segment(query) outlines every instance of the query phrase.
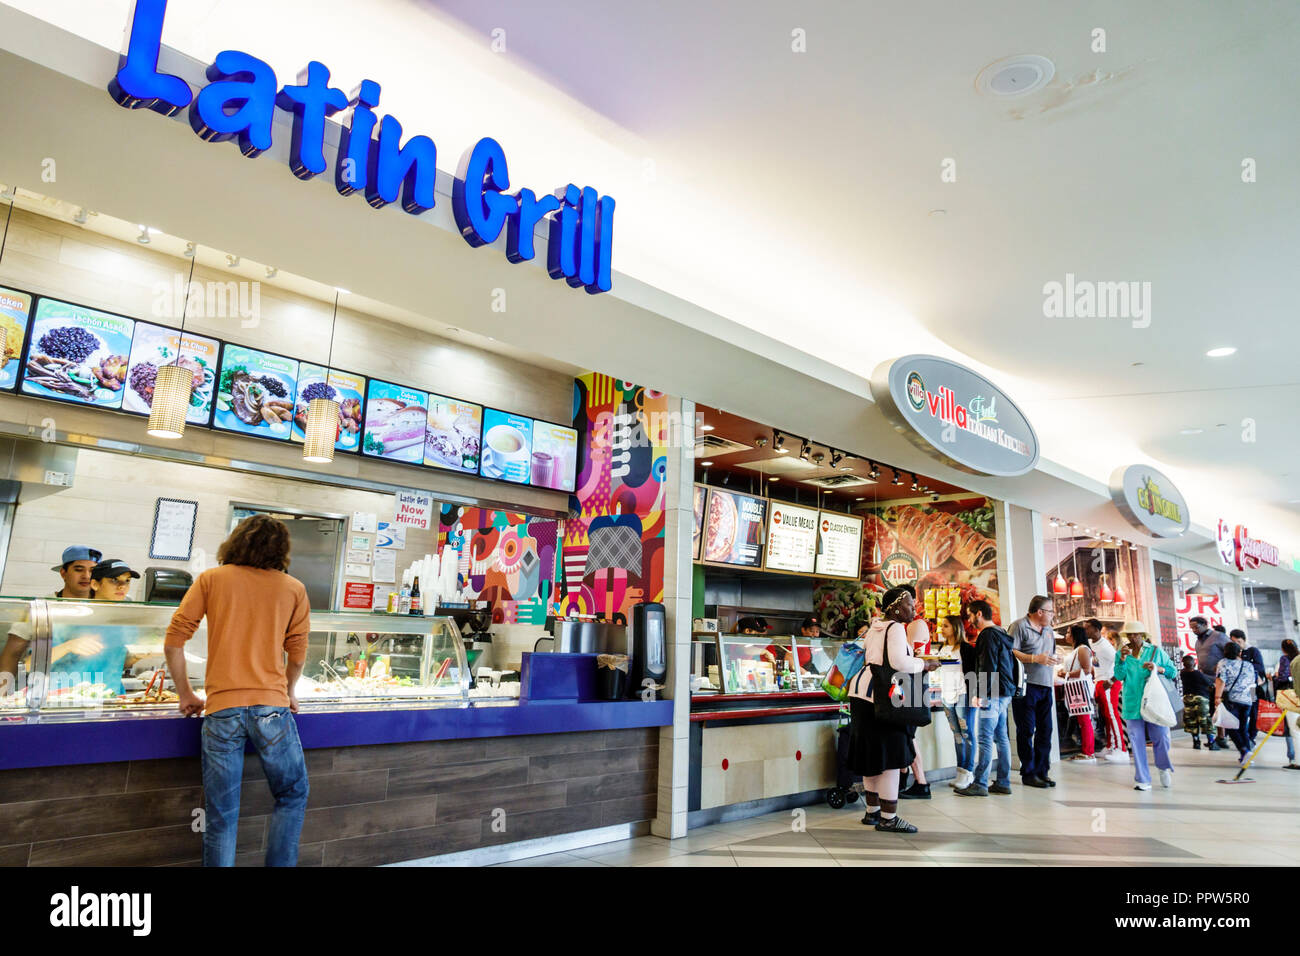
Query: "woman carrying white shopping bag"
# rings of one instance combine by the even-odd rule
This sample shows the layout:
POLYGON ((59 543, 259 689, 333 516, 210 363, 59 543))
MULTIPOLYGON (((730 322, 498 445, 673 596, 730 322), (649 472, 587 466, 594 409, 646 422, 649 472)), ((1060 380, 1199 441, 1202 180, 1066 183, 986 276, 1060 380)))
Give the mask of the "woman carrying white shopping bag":
POLYGON ((1132 754, 1135 766, 1135 790, 1150 791, 1151 780, 1146 751, 1147 738, 1152 741, 1155 760, 1164 788, 1173 787, 1173 769, 1169 754, 1170 744, 1169 728, 1174 722, 1174 710, 1167 691, 1157 675, 1157 671, 1173 682, 1178 672, 1166 652, 1148 640, 1145 627, 1140 621, 1127 621, 1121 632, 1121 659, 1115 664, 1115 678, 1122 682, 1121 713, 1128 729, 1132 754))

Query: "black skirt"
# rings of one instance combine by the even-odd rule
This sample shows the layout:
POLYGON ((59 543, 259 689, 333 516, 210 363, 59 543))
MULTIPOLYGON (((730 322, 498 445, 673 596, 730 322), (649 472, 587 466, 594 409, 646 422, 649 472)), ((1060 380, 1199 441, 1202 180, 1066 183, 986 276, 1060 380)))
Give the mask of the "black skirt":
POLYGON ((851 726, 848 760, 848 767, 854 774, 865 777, 877 776, 885 771, 910 767, 917 753, 907 728, 878 721, 874 714, 874 704, 853 696, 850 700, 851 726))

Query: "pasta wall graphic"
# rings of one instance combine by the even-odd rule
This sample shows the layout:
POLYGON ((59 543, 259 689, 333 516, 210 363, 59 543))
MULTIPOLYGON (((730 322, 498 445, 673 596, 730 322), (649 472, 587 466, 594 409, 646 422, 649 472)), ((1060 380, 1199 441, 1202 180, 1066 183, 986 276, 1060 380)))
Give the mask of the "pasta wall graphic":
POLYGON ((578 514, 564 522, 556 603, 561 614, 627 614, 633 605, 645 601, 662 601, 664 590, 664 547, 667 463, 667 450, 671 428, 670 401, 666 394, 594 372, 575 379, 575 425, 584 454, 571 506, 578 514))

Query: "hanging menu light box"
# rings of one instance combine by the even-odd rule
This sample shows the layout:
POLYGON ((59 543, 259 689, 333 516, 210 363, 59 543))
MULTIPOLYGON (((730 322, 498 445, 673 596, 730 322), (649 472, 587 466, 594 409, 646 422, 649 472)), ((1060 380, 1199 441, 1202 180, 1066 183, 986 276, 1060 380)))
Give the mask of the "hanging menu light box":
POLYGON ((771 501, 769 508, 765 563, 765 569, 796 573, 812 573, 815 567, 819 521, 819 513, 817 509, 799 507, 778 501, 771 501))
POLYGON ((767 499, 711 488, 708 498, 703 560, 707 562, 741 567, 758 568, 762 566, 763 535, 767 504, 767 499))
POLYGON ((24 394, 116 410, 121 409, 135 322, 131 318, 42 297, 38 300, 26 357, 26 365, 21 389, 24 394))
POLYGON ((4 354, 0 368, 0 389, 11 390, 16 387, 30 320, 32 298, 30 294, 16 290, 0 287, 0 326, 6 334, 4 354))
POLYGON ((193 376, 190 406, 186 413, 186 423, 206 426, 211 419, 217 382, 217 374, 221 344, 218 340, 202 336, 185 335, 179 363, 176 356, 182 344, 179 330, 137 321, 130 355, 122 410, 141 415, 150 415, 158 369, 168 364, 177 364, 190 370, 193 376))
POLYGON ((863 522, 861 518, 836 512, 821 511, 819 516, 816 570, 817 575, 859 579, 863 522))
POLYGON ((329 370, 327 383, 325 367, 304 362, 299 366, 298 385, 294 404, 291 439, 302 444, 306 439, 306 428, 310 402, 318 398, 329 398, 339 403, 339 424, 335 447, 337 451, 356 452, 360 447, 366 379, 361 376, 333 369, 329 370))
POLYGON ((214 424, 217 429, 284 441, 290 437, 299 364, 295 359, 227 343, 223 349, 214 424))

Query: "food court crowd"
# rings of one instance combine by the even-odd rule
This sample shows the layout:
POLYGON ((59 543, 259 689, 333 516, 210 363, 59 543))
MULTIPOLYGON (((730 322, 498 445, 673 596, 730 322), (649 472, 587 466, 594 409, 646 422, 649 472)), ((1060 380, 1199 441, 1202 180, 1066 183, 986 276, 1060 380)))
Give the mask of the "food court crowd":
MULTIPOLYGON (((847 684, 852 718, 848 767, 863 780, 867 808, 862 822, 885 832, 915 833, 918 829, 898 815, 899 799, 931 799, 913 739, 916 728, 929 722, 932 705, 926 674, 940 667, 943 710, 955 736, 958 773, 952 784, 958 797, 979 798, 1012 793, 1008 715, 1014 718, 1021 785, 1044 790, 1057 786, 1050 773, 1057 683, 1070 684, 1071 714, 1079 724, 1082 748, 1070 761, 1092 765, 1099 761, 1132 764, 1136 791, 1152 789, 1148 742, 1162 787, 1173 787, 1175 771, 1170 755, 1170 732, 1180 711, 1195 748, 1228 749, 1230 741, 1243 765, 1255 749, 1259 701, 1276 697, 1283 710, 1298 710, 1294 696, 1300 661, 1294 641, 1285 641, 1277 670, 1268 674, 1258 648, 1249 646, 1244 631, 1214 628, 1202 617, 1191 618, 1197 649, 1175 663, 1137 620, 1113 630, 1094 618, 1070 627, 1068 654, 1058 651, 1052 597, 1033 596, 1026 615, 1005 629, 994 623, 989 603, 976 599, 940 622, 941 645, 936 655, 917 656, 910 628, 927 626, 916 620, 915 589, 903 584, 883 594, 878 618, 859 632, 864 664, 847 684), (909 786, 901 778, 910 770, 914 779, 909 786), (960 666, 944 665, 941 659, 960 660, 960 666)), ((1285 722, 1288 769, 1296 769, 1292 728, 1285 722)))

